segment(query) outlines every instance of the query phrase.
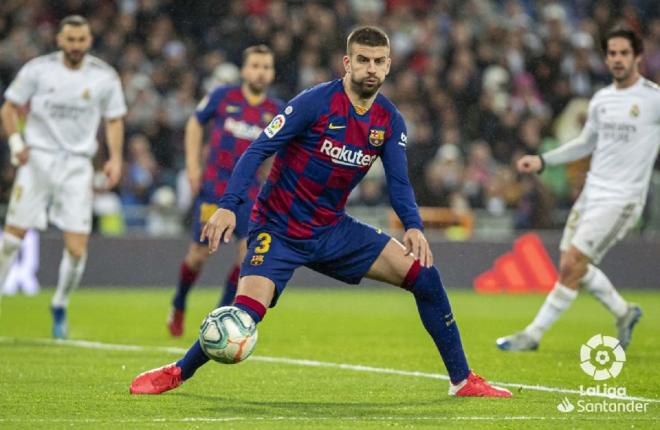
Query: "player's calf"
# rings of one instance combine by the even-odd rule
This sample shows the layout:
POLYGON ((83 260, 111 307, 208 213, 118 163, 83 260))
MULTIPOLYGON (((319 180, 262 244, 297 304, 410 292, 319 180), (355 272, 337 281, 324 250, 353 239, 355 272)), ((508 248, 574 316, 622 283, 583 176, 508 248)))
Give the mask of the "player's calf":
POLYGON ((453 316, 452 310, 438 271, 434 266, 429 268, 421 266, 419 260, 415 260, 404 280, 403 288, 410 290, 414 295, 420 317, 424 326, 433 339, 446 367, 452 382, 457 383, 466 379, 470 371, 463 349, 458 328, 453 316))

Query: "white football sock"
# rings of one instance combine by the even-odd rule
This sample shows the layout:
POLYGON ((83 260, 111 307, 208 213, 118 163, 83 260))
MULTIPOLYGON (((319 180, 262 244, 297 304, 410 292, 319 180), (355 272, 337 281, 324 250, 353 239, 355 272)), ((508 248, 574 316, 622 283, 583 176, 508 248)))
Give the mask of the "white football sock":
POLYGON ((18 237, 10 233, 4 232, 0 241, 0 296, 1 296, 5 281, 12 265, 16 258, 21 245, 22 240, 18 237))
POLYGON ((540 341, 545 331, 547 331, 558 318, 562 315, 564 311, 568 309, 578 295, 578 291, 569 288, 557 282, 554 288, 548 295, 544 303, 532 323, 526 327, 525 332, 531 336, 536 342, 540 341))
POLYGON ((51 305, 54 307, 62 307, 66 308, 68 305, 70 294, 79 286, 84 270, 87 256, 85 253, 81 258, 75 259, 65 248, 60 265, 59 272, 58 282, 56 291, 52 299, 51 305))
POLYGON ((617 291, 611 282, 601 270, 595 266, 590 264, 587 273, 581 280, 585 289, 591 293, 595 297, 613 314, 618 318, 623 317, 628 309, 628 304, 617 291))

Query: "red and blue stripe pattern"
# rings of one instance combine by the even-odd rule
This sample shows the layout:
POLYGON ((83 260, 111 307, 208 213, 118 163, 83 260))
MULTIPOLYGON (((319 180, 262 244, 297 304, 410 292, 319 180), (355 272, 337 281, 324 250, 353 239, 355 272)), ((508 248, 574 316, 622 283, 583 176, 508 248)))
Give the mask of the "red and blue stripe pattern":
POLYGON ((421 228, 421 222, 407 174, 407 163, 405 154, 406 134, 405 124, 399 112, 389 100, 379 94, 369 110, 362 115, 358 114, 345 93, 341 79, 314 87, 294 98, 248 149, 238 165, 220 205, 233 211, 245 198, 246 185, 261 161, 273 153, 277 154, 271 172, 258 197, 252 212, 252 221, 255 226, 269 225, 269 229, 293 238, 308 239, 337 224, 344 215, 344 208, 349 194, 365 175, 377 158, 381 157, 385 169, 391 203, 407 228, 421 228))
MULTIPOLYGON (((282 103, 272 98, 267 98, 257 105, 252 105, 246 98, 238 85, 218 87, 204 100, 200 104, 195 114, 200 123, 204 124, 208 122, 212 123, 209 154, 203 176, 202 194, 210 198, 220 198, 225 192, 232 172, 238 160, 248 147, 251 142, 258 137, 261 131, 281 109, 282 103)), ((260 185, 256 174, 252 179, 248 188, 249 199, 254 200, 258 193, 260 185)))

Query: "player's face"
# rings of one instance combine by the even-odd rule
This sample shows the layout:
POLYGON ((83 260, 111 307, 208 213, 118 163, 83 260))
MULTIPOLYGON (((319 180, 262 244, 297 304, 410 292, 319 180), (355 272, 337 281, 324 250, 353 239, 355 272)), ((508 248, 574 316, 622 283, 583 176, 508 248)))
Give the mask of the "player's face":
POLYGON ((253 93, 263 93, 273 81, 275 76, 274 63, 273 56, 269 54, 255 53, 251 53, 247 58, 241 70, 242 77, 244 82, 253 93))
POLYGON ((640 57, 635 55, 630 42, 627 38, 621 37, 615 37, 608 41, 606 56, 606 64, 615 81, 622 82, 627 81, 633 75, 637 73, 640 57))
POLYGON ((73 66, 77 66, 83 59, 85 55, 90 49, 92 42, 92 38, 89 26, 85 25, 75 26, 69 25, 65 25, 57 36, 57 41, 59 48, 63 51, 66 61, 73 66))
POLYGON ((349 55, 344 56, 344 66, 346 71, 350 78, 351 87, 361 98, 366 99, 371 97, 376 93, 383 83, 390 69, 391 61, 389 54, 389 48, 386 46, 373 47, 355 43, 351 47, 349 55))

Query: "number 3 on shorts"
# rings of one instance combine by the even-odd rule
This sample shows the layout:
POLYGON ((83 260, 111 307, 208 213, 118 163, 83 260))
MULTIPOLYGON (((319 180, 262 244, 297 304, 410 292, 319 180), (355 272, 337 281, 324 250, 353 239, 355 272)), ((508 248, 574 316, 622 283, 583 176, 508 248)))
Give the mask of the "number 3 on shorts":
POLYGON ((263 232, 265 233, 261 233, 257 236, 257 240, 259 243, 259 247, 258 245, 255 249, 255 253, 262 254, 267 253, 269 250, 272 239, 270 234, 263 232))

